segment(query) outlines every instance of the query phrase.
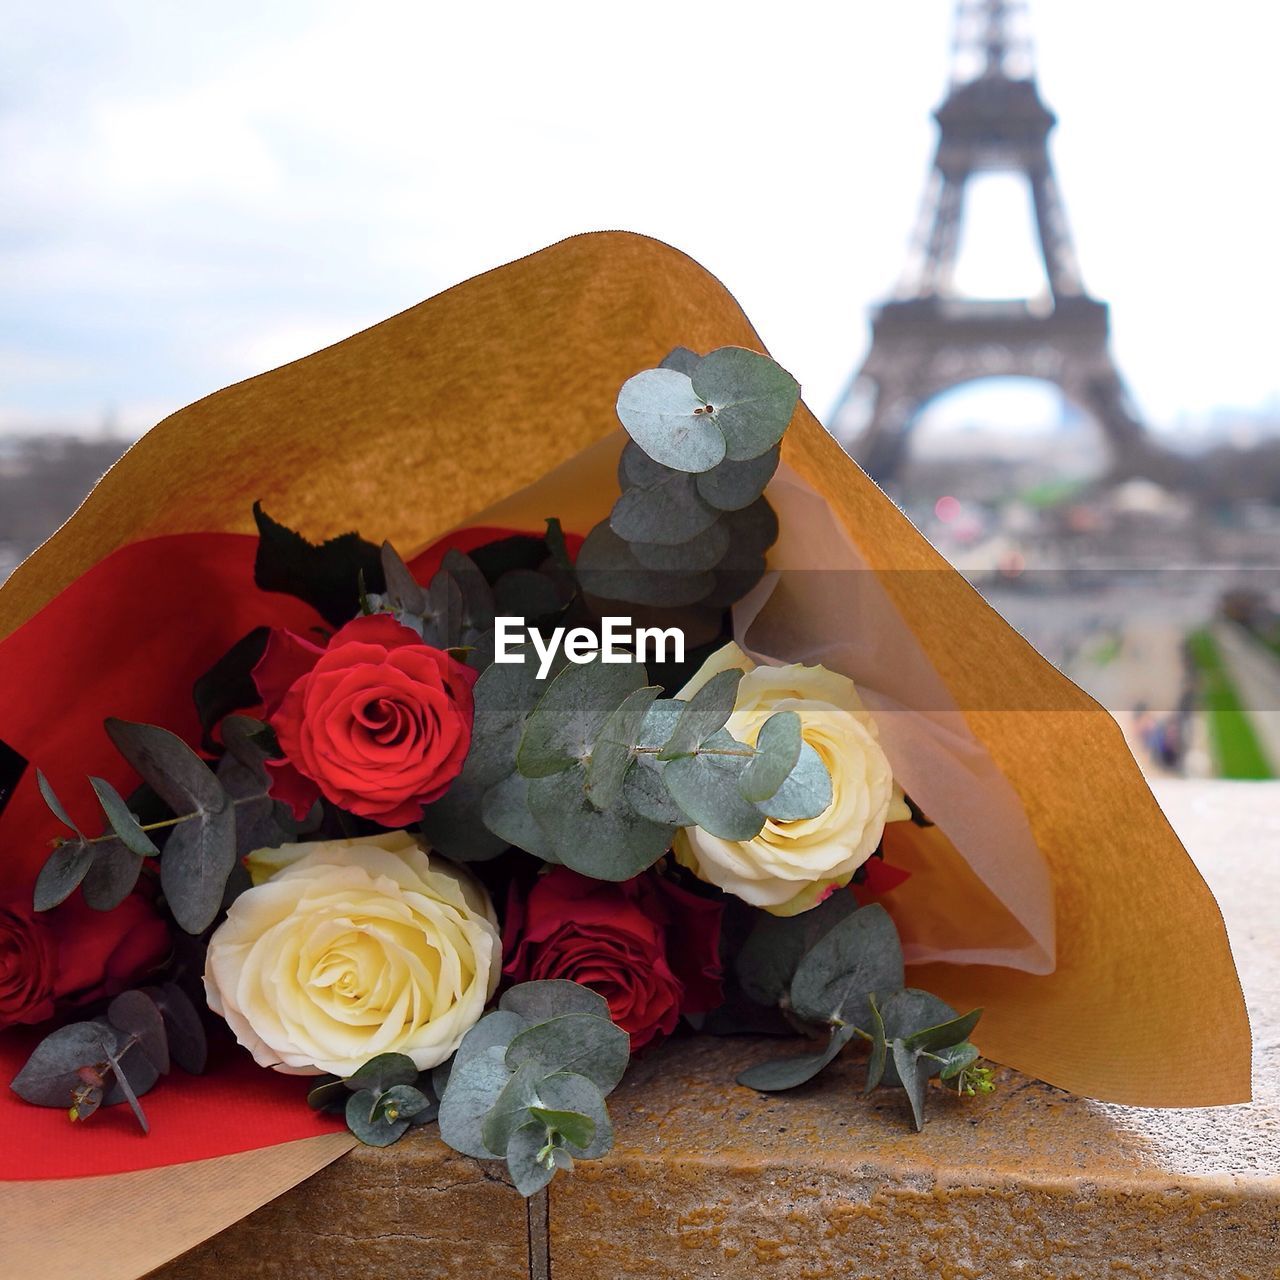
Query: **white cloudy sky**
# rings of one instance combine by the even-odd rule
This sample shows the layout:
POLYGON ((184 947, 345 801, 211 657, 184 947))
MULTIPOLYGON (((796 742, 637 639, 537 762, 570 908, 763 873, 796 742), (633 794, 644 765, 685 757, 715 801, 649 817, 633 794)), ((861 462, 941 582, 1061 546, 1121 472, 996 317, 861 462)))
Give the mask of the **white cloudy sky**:
MULTIPOLYGON (((192 398, 336 340, 471 275, 580 230, 623 227, 653 234, 691 253, 728 284, 820 414, 827 412, 864 349, 866 309, 899 271, 933 142, 929 114, 946 81, 950 0, 846 0, 845 4, 702 0, 697 3, 341 3, 235 0, 200 6, 155 0, 78 0, 0 10, 0 426, 98 423, 109 406, 124 429, 141 429, 192 398)), ((1275 52, 1279 22, 1259 0, 1035 0, 1032 12, 1043 92, 1062 119, 1055 152, 1088 285, 1113 304, 1117 351, 1142 408, 1160 425, 1223 406, 1277 403, 1277 220, 1275 52)), ((984 193, 992 218, 965 248, 964 273, 994 290, 1019 288, 1028 228, 995 187, 984 193)))

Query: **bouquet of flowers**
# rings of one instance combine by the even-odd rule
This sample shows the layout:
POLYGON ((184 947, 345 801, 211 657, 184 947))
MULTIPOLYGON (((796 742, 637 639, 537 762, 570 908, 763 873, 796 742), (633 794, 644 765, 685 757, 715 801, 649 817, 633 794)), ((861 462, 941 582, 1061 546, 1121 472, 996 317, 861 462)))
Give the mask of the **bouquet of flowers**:
MULTIPOLYGON (((365 1144, 386 1145, 425 1123, 466 1156, 504 1160, 523 1195, 612 1145, 607 1099, 634 1056, 682 1033, 792 1036, 739 1077, 742 1087, 779 1092, 813 1081, 842 1052, 866 1053, 865 1087, 899 1089, 905 1118, 921 1129, 928 1099, 991 1091, 974 1033, 993 1057, 1074 1089, 1153 1106, 1234 1100, 1247 1090, 1247 1025, 1217 912, 1105 718, 989 612, 822 433, 719 286, 688 261, 646 240, 585 236, 467 285, 345 344, 194 406, 133 450, 56 541, 23 567, 0 598, 0 839, 23 852, 0 885, 0 1047, 13 1078, 4 1118, 58 1151, 93 1143, 104 1107, 131 1110, 166 1165, 344 1128, 365 1144), (1212 1049, 1221 1069, 1211 1081, 1166 1072, 1134 1032, 1212 1049), (232 464, 189 479, 214 427, 226 430, 232 464), (192 1110, 235 1098, 225 1127, 193 1126, 192 1110), (663 357, 638 316, 688 342, 663 357), (568 325, 577 339, 550 353, 544 335, 568 325)), ((115 1125, 85 1172, 146 1167, 115 1125)))

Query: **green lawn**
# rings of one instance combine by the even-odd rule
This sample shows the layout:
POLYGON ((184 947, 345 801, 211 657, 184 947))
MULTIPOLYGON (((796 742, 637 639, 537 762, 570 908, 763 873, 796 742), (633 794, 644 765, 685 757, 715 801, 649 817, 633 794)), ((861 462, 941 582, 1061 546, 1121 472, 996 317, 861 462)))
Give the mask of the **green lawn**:
POLYGON ((1200 695, 1203 708, 1208 713, 1212 748, 1220 777, 1234 779, 1270 779, 1273 773, 1234 686, 1223 664, 1216 642, 1207 630, 1199 630, 1188 636, 1188 647, 1200 675, 1200 695))

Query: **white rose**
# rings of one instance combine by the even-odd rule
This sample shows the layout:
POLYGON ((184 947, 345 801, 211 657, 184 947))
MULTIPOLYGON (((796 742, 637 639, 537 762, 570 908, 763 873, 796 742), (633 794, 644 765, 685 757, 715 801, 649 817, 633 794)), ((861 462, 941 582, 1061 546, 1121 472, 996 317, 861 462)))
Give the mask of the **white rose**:
POLYGON ((427 854, 412 835, 400 832, 256 852, 246 860, 256 885, 237 897, 209 943, 204 980, 210 1009, 221 1015, 258 1064, 292 1074, 331 1073, 345 1078, 379 1053, 396 1052, 410 1056, 421 1070, 446 1061, 483 1012, 501 977, 501 942, 492 905, 485 891, 462 871, 427 854))
POLYGON ((827 809, 814 818, 788 822, 767 819, 760 833, 751 841, 735 842, 719 838, 698 827, 681 828, 674 841, 675 856, 702 879, 774 915, 791 916, 813 907, 834 888, 843 887, 878 846, 886 822, 910 817, 877 736, 877 728, 851 681, 820 666, 758 666, 733 642, 712 655, 679 696, 687 699, 721 670, 743 668, 734 710, 725 727, 740 741, 753 745, 763 724, 776 712, 790 709, 800 716, 803 739, 817 752, 831 775, 833 798, 827 809))

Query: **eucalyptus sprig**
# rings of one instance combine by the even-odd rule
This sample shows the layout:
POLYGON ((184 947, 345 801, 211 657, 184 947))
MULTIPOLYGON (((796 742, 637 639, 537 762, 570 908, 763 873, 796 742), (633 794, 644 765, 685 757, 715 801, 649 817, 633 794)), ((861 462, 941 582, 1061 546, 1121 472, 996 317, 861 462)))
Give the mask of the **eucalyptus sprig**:
POLYGON ((768 1093, 804 1085, 823 1070, 856 1038, 869 1044, 865 1093, 882 1084, 902 1087, 907 1094, 916 1129, 923 1128, 928 1079, 937 1077, 964 1096, 990 1092, 995 1087, 990 1070, 977 1065, 979 1052, 968 1039, 982 1015, 979 1008, 961 1016, 941 999, 923 990, 906 987, 901 945, 891 917, 876 903, 859 909, 845 893, 796 918, 761 917, 736 958, 737 976, 746 994, 762 1004, 777 1004, 804 1023, 827 1028, 827 1042, 818 1052, 758 1064, 738 1075, 739 1083, 768 1093))

